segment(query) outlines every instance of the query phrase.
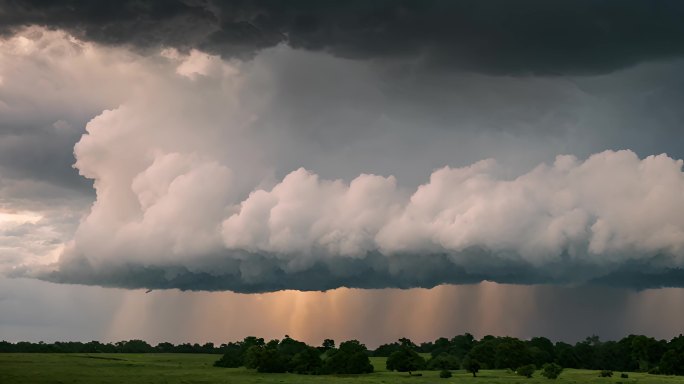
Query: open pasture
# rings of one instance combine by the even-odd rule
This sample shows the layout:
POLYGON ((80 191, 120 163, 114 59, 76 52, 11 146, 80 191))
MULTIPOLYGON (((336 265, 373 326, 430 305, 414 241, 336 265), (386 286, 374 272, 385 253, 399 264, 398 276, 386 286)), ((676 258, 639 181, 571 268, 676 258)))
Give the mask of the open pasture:
POLYGON ((385 368, 385 358, 371 357, 376 372, 365 375, 329 376, 312 376, 292 374, 263 374, 242 368, 233 369, 212 367, 213 363, 220 355, 186 354, 8 354, 0 354, 0 384, 30 384, 53 383, 72 384, 137 383, 194 384, 233 383, 357 383, 462 383, 466 384, 485 383, 508 384, 571 384, 580 383, 603 384, 684 384, 684 377, 651 375, 642 373, 629 373, 629 379, 621 379, 619 371, 611 378, 599 378, 597 371, 566 369, 558 380, 549 380, 540 376, 538 371, 530 380, 505 370, 482 370, 476 379, 464 371, 454 371, 453 378, 441 379, 438 371, 421 371, 422 376, 410 376, 406 373, 388 372, 385 368))

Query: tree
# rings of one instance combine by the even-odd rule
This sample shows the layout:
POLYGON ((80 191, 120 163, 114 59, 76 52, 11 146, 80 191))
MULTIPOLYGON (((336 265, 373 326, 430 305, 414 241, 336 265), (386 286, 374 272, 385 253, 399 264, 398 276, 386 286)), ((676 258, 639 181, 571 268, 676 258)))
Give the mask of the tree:
POLYGON ((426 366, 428 370, 441 370, 445 369, 450 370, 456 370, 460 368, 460 362, 458 358, 454 355, 443 353, 439 355, 434 357, 427 361, 426 366))
POLYGON ((261 355, 264 348, 263 346, 253 345, 248 348, 244 355, 243 359, 243 363, 246 368, 251 369, 257 369, 260 363, 261 355))
POLYGON ((243 354, 240 345, 235 343, 231 343, 226 346, 224 355, 218 360, 213 365, 217 367, 234 368, 241 367, 244 363, 243 358, 243 354))
POLYGON ((555 357, 555 349, 553 343, 548 339, 544 337, 534 337, 526 343, 528 346, 529 351, 532 362, 538 367, 542 367, 544 364, 553 362, 555 357))
POLYGON ((454 355, 461 359, 467 354, 469 353, 476 343, 473 335, 469 333, 464 333, 466 334, 456 336, 450 340, 451 346, 449 353, 454 355))
POLYGON ((398 341, 401 346, 404 347, 409 348, 413 350, 415 350, 418 348, 416 344, 411 341, 410 339, 406 338, 400 338, 398 341))
POLYGON ((451 342, 446 337, 440 337, 433 342, 435 343, 431 343, 431 348, 430 352, 432 357, 435 357, 441 354, 447 353, 452 346, 451 342))
POLYGON ((154 352, 154 348, 146 342, 142 340, 134 339, 136 340, 124 341, 116 343, 119 352, 124 353, 147 353, 154 352))
POLYGON ((286 356, 282 355, 277 349, 268 347, 261 350, 258 356, 257 371, 261 373, 283 373, 287 371, 289 362, 286 356))
MULTIPOLYGON (((547 338, 543 337, 533 337, 528 343, 531 349, 534 347, 539 349, 539 355, 533 357, 539 358, 543 357, 547 361, 540 361, 542 364, 552 362, 553 360, 555 351, 553 343, 547 338)), ((535 365, 537 362, 535 360, 535 365)))
POLYGON ((475 359, 473 359, 467 356, 464 360, 463 363, 463 369, 464 369, 468 372, 472 373, 473 377, 476 377, 476 375, 479 371, 481 366, 479 362, 475 359))
POLYGON ((498 341, 493 337, 489 339, 483 338, 483 341, 478 342, 471 350, 468 354, 470 357, 476 360, 481 364, 483 369, 491 369, 495 368, 496 346, 498 345, 498 341))
MULTIPOLYGON (((155 347, 156 351, 163 353, 170 353, 174 352, 175 346, 172 344, 168 342, 164 342, 160 343, 155 347)), ((96 350, 95 350, 91 352, 96 352, 96 350)), ((93 343, 97 343, 95 342, 90 342, 93 343)))
POLYGON ((306 350, 306 349, 310 347, 303 342, 295 340, 286 335, 286 336, 277 346, 277 350, 284 356, 288 358, 288 360, 298 353, 306 350))
POLYGON ((503 337, 495 348, 495 368, 500 369, 506 368, 513 369, 525 365, 530 364, 532 361, 527 345, 522 341, 518 339, 509 337, 503 337))
POLYGON ((578 360, 575 354, 573 346, 569 344, 562 342, 557 342, 555 345, 555 351, 557 362, 560 365, 567 368, 578 368, 579 366, 578 360))
POLYGON ((660 373, 664 374, 677 375, 684 375, 684 353, 671 349, 664 353, 661 359, 658 367, 660 373))
POLYGON ((391 371, 395 370, 399 372, 408 372, 410 376, 413 370, 414 371, 420 370, 425 368, 425 359, 407 345, 405 344, 398 350, 392 353, 388 358, 386 362, 386 368, 391 371))
POLYGON ((258 348, 252 351, 252 354, 250 364, 246 364, 247 354, 248 350, 252 347, 261 347, 265 346, 264 339, 251 336, 248 336, 240 342, 235 343, 233 342, 221 345, 221 350, 224 351, 224 355, 219 360, 214 363, 214 366, 221 367, 236 368, 234 367, 246 366, 249 368, 257 368, 255 359, 257 356, 253 354, 259 352, 258 348))
POLYGON ((548 363, 543 366, 542 370, 541 375, 549 379, 556 379, 560 375, 563 370, 563 369, 560 365, 553 363, 548 363))
POLYGON ((577 358, 579 367, 587 369, 599 369, 599 365, 596 360, 595 356, 597 348, 601 343, 598 336, 593 335, 595 336, 587 337, 584 341, 576 343, 574 349, 575 355, 577 358))
POLYGON ((392 342, 394 343, 385 344, 381 345, 373 351, 373 356, 380 357, 388 357, 394 352, 400 349, 401 345, 397 342, 392 342))
POLYGON ((328 356, 324 362, 323 370, 327 373, 340 374, 350 374, 369 373, 373 372, 373 367, 367 354, 367 350, 365 346, 356 340, 351 340, 340 343, 339 349, 328 351, 328 356))
POLYGON ((311 347, 307 347, 307 348, 299 352, 292 357, 290 364, 290 371, 295 373, 306 374, 320 374, 323 363, 320 357, 319 351, 315 348, 311 347))
POLYGON ((528 377, 526 378, 531 378, 535 372, 536 368, 533 364, 527 364, 529 365, 524 365, 516 369, 516 373, 521 376, 528 377))
POLYGON ((325 351, 336 348, 335 347, 335 341, 331 339, 325 339, 322 344, 322 347, 324 351, 325 351))

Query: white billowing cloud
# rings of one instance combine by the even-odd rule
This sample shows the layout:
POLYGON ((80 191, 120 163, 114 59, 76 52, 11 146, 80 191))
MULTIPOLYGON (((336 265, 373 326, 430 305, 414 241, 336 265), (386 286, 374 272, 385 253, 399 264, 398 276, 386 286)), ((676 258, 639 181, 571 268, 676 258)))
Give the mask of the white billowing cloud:
MULTIPOLYGON (((102 134, 111 132, 97 118, 77 147, 78 165, 86 176, 93 177, 99 198, 77 232, 73 248, 65 254, 62 264, 87 261, 92 275, 109 274, 124 266, 136 265, 162 270, 171 287, 184 274, 213 276, 215 289, 256 290, 291 288, 287 280, 297 278, 296 289, 323 289, 318 281, 306 284, 310 274, 322 274, 331 286, 376 284, 379 278, 384 286, 422 285, 466 281, 471 274, 496 280, 499 272, 489 275, 487 269, 497 271, 507 264, 536 276, 533 281, 579 282, 608 275, 628 262, 641 262, 666 268, 681 268, 684 249, 684 176, 681 162, 662 154, 641 159, 631 151, 605 151, 581 161, 572 156, 558 156, 552 165, 543 164, 515 178, 506 178, 493 159, 458 168, 446 167, 433 172, 428 182, 411 191, 398 187, 395 178, 363 174, 350 181, 324 179, 301 167, 270 188, 258 187, 242 199, 231 167, 218 159, 203 158, 195 152, 166 152, 159 147, 150 152, 144 144, 126 152, 112 151, 120 138, 102 134), (465 275, 442 276, 444 265, 433 261, 445 257, 452 268, 465 270, 465 275), (422 269, 423 277, 406 279, 403 272, 422 269), (104 147, 112 158, 112 163, 103 160, 104 147), (558 272, 558 265, 576 268, 558 272), (136 156, 136 148, 151 157, 136 156), (357 271, 368 273, 358 281, 357 271), (351 271, 346 262, 356 263, 351 271), (92 150, 97 143, 103 150, 92 150), (477 253, 487 256, 478 260, 477 253)), ((124 109, 105 113, 106 121, 116 120, 111 114, 131 112, 124 109)), ((140 281, 140 286, 157 286, 161 283, 140 281)), ((70 280, 68 267, 59 279, 70 280)), ((180 288, 194 288, 186 280, 180 288)))
POLYGON ((257 190, 241 203, 239 210, 224 221, 222 228, 225 246, 230 249, 242 249, 251 252, 263 252, 276 254, 295 255, 294 262, 299 265, 301 259, 342 256, 347 257, 362 257, 367 253, 378 249, 374 238, 391 217, 399 213, 403 200, 393 177, 384 177, 373 175, 361 175, 347 184, 339 180, 332 181, 322 180, 316 175, 301 168, 286 176, 283 181, 269 191, 257 190))
POLYGON ((681 256, 684 249, 684 177, 681 160, 674 160, 665 155, 651 156, 641 160, 631 151, 608 151, 594 155, 582 163, 572 156, 558 156, 553 166, 541 165, 528 173, 511 180, 497 178, 492 160, 481 162, 469 167, 456 169, 444 168, 433 173, 429 183, 419 187, 399 217, 391 219, 377 236, 378 247, 389 252, 419 252, 423 247, 458 252, 471 247, 483 247, 493 252, 513 251, 527 261, 536 265, 555 260, 564 251, 569 251, 570 255, 599 265, 621 257, 637 254, 647 257, 660 252, 681 256))
POLYGON ((501 179, 497 174, 495 161, 486 160, 464 168, 445 168, 438 170, 405 201, 397 189, 393 178, 363 175, 346 185, 338 181, 322 181, 315 175, 301 169, 290 174, 270 191, 257 190, 241 203, 240 211, 227 218, 223 224, 223 235, 227 248, 287 255, 296 258, 315 253, 331 257, 356 257, 376 250, 386 255, 401 253, 451 253, 456 263, 460 253, 472 247, 480 247, 502 256, 508 253, 537 266, 558 260, 565 250, 570 256, 598 266, 618 261, 626 257, 651 257, 660 252, 680 258, 684 249, 684 177, 681 160, 673 160, 665 155, 653 156, 641 160, 631 151, 608 151, 592 156, 582 163, 572 156, 559 156, 553 165, 541 165, 528 173, 511 180, 501 179))
MULTIPOLYGON (((40 219, 27 222, 0 220, 0 272, 5 272, 23 264, 43 264, 56 261, 65 245, 72 237, 82 215, 87 212, 93 198, 89 185, 72 169, 74 144, 82 134, 85 123, 105 109, 114 107, 157 81, 153 68, 165 65, 163 61, 143 58, 124 49, 103 47, 78 40, 62 31, 29 26, 13 35, 0 38, 0 152, 0 217, 9 212, 20 212, 24 215, 40 219)), ((175 64, 168 63, 169 70, 174 70, 175 64)))

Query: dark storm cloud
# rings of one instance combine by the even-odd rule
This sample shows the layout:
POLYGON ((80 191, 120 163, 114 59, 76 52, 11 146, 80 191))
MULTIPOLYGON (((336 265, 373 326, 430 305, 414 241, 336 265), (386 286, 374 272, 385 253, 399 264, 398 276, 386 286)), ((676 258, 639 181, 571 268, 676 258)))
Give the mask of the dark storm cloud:
MULTIPOLYGON (((432 71, 387 59, 408 57, 434 61, 437 56, 406 38, 408 51, 390 47, 376 52, 371 61, 342 59, 324 52, 367 59, 373 50, 341 50, 335 45, 306 44, 288 31, 288 44, 319 52, 280 46, 262 50, 250 62, 226 61, 201 51, 153 50, 155 54, 139 54, 117 44, 128 42, 140 48, 174 44, 172 36, 154 28, 174 25, 184 12, 173 12, 160 24, 138 15, 121 31, 145 27, 135 38, 107 40, 110 45, 87 44, 62 31, 30 26, 2 40, 0 91, 0 172, 0 196, 11 211, 18 211, 17 200, 33 194, 37 206, 54 205, 35 192, 48 183, 59 197, 93 183, 98 200, 80 199, 68 224, 51 222, 63 213, 51 210, 34 243, 40 252, 21 248, 25 217, 11 213, 5 241, 15 240, 17 251, 9 265, 16 274, 59 282, 109 286, 259 292, 288 289, 325 290, 341 287, 430 287, 445 283, 471 284, 484 280, 523 284, 604 284, 640 288, 663 285, 681 286, 677 270, 684 243, 683 164, 677 155, 646 156, 681 146, 671 133, 681 122, 677 99, 681 93, 681 60, 644 64, 606 75, 543 78, 432 71), (77 169, 87 180, 77 178, 70 167, 73 145, 88 125, 74 151, 77 169), (642 269, 621 270, 632 259, 649 267, 647 276, 642 269), (39 247, 41 238, 62 240, 63 247, 39 247), (635 151, 602 151, 607 147, 631 148, 635 151), (52 256, 34 264, 37 253, 52 256), (669 260, 652 259, 662 252, 669 260), (76 214, 91 209, 80 221, 76 214)), ((223 18, 227 8, 200 6, 212 10, 201 34, 185 33, 178 47, 212 47, 225 53, 234 46, 210 20, 223 18)), ((57 26, 91 39, 109 23, 119 23, 136 12, 100 16, 99 25, 57 26)), ((235 35, 247 52, 274 42, 235 35)), ((275 13, 285 21, 293 18, 284 10, 275 13)), ((283 22, 258 21, 272 26, 283 22)))
POLYGON ((341 57, 364 59, 411 59, 441 67, 445 66, 492 74, 586 74, 607 72, 646 61, 679 57, 684 53, 684 2, 663 0, 601 1, 594 0, 562 1, 527 0, 523 1, 318 1, 113 1, 5 1, 0 2, 0 23, 7 31, 20 25, 39 24, 65 29, 84 38, 107 44, 130 44, 143 48, 161 45, 182 48, 196 47, 226 56, 247 56, 259 49, 286 42, 293 47, 328 52, 341 57))
MULTIPOLYGON (((537 271, 524 261, 507 261, 495 260, 496 256, 484 250, 470 250, 458 255, 465 260, 461 263, 455 263, 446 255, 395 255, 391 259, 378 254, 369 254, 363 259, 352 259, 320 261, 308 269, 297 272, 288 271, 286 264, 273 257, 253 254, 243 260, 229 260, 234 256, 216 257, 212 262, 220 266, 211 272, 187 265, 145 265, 137 263, 114 263, 94 267, 85 259, 75 259, 62 263, 59 270, 37 274, 40 279, 57 283, 81 284, 132 289, 176 289, 194 291, 231 291, 241 293, 256 293, 286 290, 315 291, 325 291, 342 287, 371 289, 394 288, 431 288, 444 284, 474 284, 486 281, 494 281, 498 283, 529 285, 545 284, 560 285, 576 285, 580 276, 585 275, 592 266, 586 263, 566 260, 537 271), (244 271, 257 268, 258 276, 250 275, 244 271), (486 263, 490 258, 496 263, 486 263)), ((629 263, 595 271, 599 275, 580 285, 615 287, 636 290, 670 287, 684 287, 684 271, 680 268, 654 267, 655 256, 652 260, 629 263)), ((20 277, 25 275, 25 270, 17 269, 13 274, 20 277)))

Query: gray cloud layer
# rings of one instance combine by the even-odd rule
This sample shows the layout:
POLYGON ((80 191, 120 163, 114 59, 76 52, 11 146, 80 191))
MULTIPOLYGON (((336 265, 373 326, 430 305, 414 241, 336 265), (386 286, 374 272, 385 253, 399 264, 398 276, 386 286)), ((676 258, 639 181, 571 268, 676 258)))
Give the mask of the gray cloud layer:
POLYGON ((44 1, 35 0, 15 1, 3 0, 0 4, 0 24, 7 30, 17 26, 36 24, 65 29, 85 39, 107 44, 130 44, 142 48, 169 46, 183 49, 196 48, 230 57, 252 56, 255 51, 285 42, 295 48, 329 52, 340 57, 363 59, 405 59, 435 67, 460 69, 491 74, 591 74, 608 72, 646 61, 675 58, 684 54, 683 3, 673 0, 636 0, 609 2, 593 0, 555 1, 526 0, 513 2, 504 0, 484 1, 319 1, 171 1, 152 0, 138 1, 82 1, 78 0, 44 1))

